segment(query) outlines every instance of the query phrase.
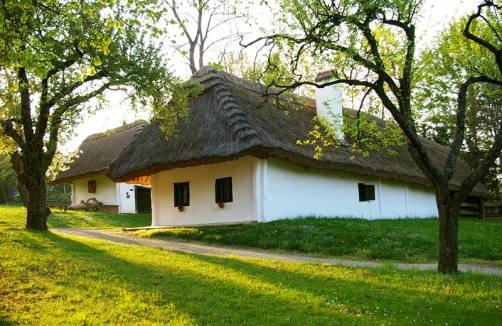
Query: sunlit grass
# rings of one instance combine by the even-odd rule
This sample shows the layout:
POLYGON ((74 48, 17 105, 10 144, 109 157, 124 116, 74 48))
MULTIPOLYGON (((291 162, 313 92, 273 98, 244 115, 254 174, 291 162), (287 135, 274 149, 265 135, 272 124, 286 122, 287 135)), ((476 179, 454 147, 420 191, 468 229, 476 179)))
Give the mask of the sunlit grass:
MULTIPOLYGON (((346 218, 302 218, 300 219, 284 220, 266 223, 231 226, 160 229, 137 231, 137 236, 168 239, 179 239, 226 245, 257 248, 309 254, 323 256, 333 256, 361 260, 376 260, 393 262, 426 263, 438 262, 438 218, 425 219, 369 220, 346 218)), ((485 263, 502 267, 502 220, 483 220, 459 218, 459 250, 461 262, 485 263)))
POLYGON ((441 276, 433 271, 408 271, 396 270, 390 265, 383 268, 355 268, 303 263, 292 263, 189 254, 113 243, 46 232, 32 232, 24 229, 24 216, 20 210, 7 211, 2 209, 0 215, 0 325, 418 325, 494 325, 502 322, 502 277, 462 273, 456 276, 441 276))
MULTIPOLYGON (((293 252, 319 256, 334 256, 349 259, 417 263, 436 263, 438 256, 438 220, 434 218, 426 219, 378 220, 373 221, 349 218, 303 218, 265 223, 234 226, 158 229, 136 232, 137 235, 144 237, 198 241, 217 244, 259 248, 287 252, 293 252)), ((502 232, 502 220, 482 220, 466 218, 459 218, 459 242, 460 262, 467 263, 487 264, 502 267, 502 243, 500 236, 502 232)), ((65 212, 54 209, 48 220, 49 227, 92 228, 118 228, 147 226, 151 224, 151 215, 73 211, 65 212)), ((23 218, 13 220, 9 219, 9 214, 20 215, 26 214, 23 207, 9 207, 0 210, 0 225, 7 222, 22 227, 25 222, 23 218)))
MULTIPOLYGON (((66 211, 52 208, 52 213, 49 217, 47 222, 49 227, 66 228, 129 228, 147 226, 151 226, 151 215, 147 214, 121 214, 104 212, 84 211, 66 211)), ((26 209, 22 206, 9 206, 0 208, 0 225, 8 223, 12 226, 24 227, 26 224, 26 209), (15 219, 11 218, 13 216, 17 217, 15 219)))
POLYGON ((148 226, 151 225, 151 215, 147 214, 121 214, 102 212, 74 211, 53 210, 48 220, 48 225, 51 227, 76 228, 115 228, 119 227, 122 228, 148 226))

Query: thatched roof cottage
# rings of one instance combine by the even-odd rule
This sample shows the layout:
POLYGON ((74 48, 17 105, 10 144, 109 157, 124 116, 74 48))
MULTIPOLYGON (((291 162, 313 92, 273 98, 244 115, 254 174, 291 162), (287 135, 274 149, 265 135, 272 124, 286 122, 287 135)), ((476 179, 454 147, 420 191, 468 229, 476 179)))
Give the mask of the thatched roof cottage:
MULTIPOLYGON (((251 83, 211 67, 204 67, 194 75, 194 79, 205 86, 204 93, 190 101, 190 122, 179 121, 177 133, 168 140, 156 124, 145 125, 104 174, 116 182, 125 182, 151 175, 152 195, 152 226, 248 222, 261 222, 303 216, 329 216, 373 218, 428 217, 438 216, 434 193, 429 183, 416 166, 405 147, 396 147, 397 155, 390 155, 383 151, 378 151, 365 158, 352 152, 347 148, 326 149, 321 159, 313 159, 313 147, 297 145, 297 140, 304 139, 315 123, 312 118, 316 115, 313 104, 287 113, 271 102, 265 103, 262 94, 263 85, 251 83)), ((444 162, 449 149, 430 141, 425 141, 427 148, 436 162, 444 162)), ((459 161, 450 186, 454 191, 471 169, 465 162, 459 161)), ((472 192, 473 196, 488 196, 486 188, 480 184, 472 192)))
POLYGON ((79 203, 82 199, 85 203, 89 198, 95 198, 104 205, 100 208, 121 213, 151 213, 149 178, 116 183, 104 175, 110 164, 114 162, 140 133, 147 124, 145 120, 136 122, 103 132, 88 136, 79 147, 78 154, 68 166, 66 170, 59 172, 57 177, 51 184, 72 183, 72 203, 79 203))

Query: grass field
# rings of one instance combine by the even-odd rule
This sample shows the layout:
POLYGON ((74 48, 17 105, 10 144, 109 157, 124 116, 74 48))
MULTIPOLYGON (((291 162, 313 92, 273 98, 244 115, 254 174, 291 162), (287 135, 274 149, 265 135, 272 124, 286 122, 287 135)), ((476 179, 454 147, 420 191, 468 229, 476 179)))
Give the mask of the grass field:
POLYGON ((151 225, 151 215, 145 214, 120 214, 101 212, 73 211, 69 211, 65 212, 61 210, 53 209, 53 214, 49 215, 48 223, 49 227, 68 228, 130 228, 134 227, 147 226, 151 225))
MULTIPOLYGON (((252 247, 325 256, 334 256, 360 260, 374 260, 394 262, 424 263, 438 262, 438 222, 437 218, 425 219, 378 220, 349 219, 345 218, 331 219, 304 218, 300 219, 284 220, 267 223, 217 227, 204 227, 165 229, 156 229, 136 232, 138 236, 156 238, 177 239, 246 247, 252 247)), ((459 225, 460 261, 467 263, 484 263, 502 267, 502 220, 483 220, 460 218, 459 225)))
MULTIPOLYGON (((45 232, 28 231, 24 229, 24 210, 19 208, 2 208, 0 214, 0 325, 443 325, 494 325, 502 323, 502 277, 464 273, 454 276, 442 276, 433 271, 399 271, 389 265, 383 268, 354 268, 302 263, 292 263, 200 255, 118 244, 45 232)), ((94 222, 85 222, 88 227, 95 225, 114 225, 111 221, 101 222, 97 214, 88 213, 94 222)), ((83 223, 79 215, 69 215, 64 225, 79 225, 83 223)))

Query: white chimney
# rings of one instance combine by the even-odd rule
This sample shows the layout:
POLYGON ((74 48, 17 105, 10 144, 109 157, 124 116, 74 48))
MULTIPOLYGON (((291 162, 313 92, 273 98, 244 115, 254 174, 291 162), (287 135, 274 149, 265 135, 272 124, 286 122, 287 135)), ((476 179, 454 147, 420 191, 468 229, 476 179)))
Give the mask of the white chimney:
MULTIPOLYGON (((324 118, 327 120, 337 135, 337 139, 344 139, 344 135, 341 129, 343 122, 342 95, 341 85, 337 84, 323 87, 324 88, 316 88, 316 108, 318 119, 324 118)), ((332 70, 319 73, 315 80, 315 82, 321 85, 326 83, 332 80, 332 70)))

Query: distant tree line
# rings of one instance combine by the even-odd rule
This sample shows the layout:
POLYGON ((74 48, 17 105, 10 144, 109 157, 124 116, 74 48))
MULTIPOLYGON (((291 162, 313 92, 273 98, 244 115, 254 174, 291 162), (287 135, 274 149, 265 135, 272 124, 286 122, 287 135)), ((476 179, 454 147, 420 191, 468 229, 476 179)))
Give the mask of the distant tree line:
POLYGON ((10 156, 5 154, 0 154, 0 203, 7 204, 15 199, 18 194, 16 186, 16 175, 13 169, 12 170, 12 165, 10 161, 10 156))

